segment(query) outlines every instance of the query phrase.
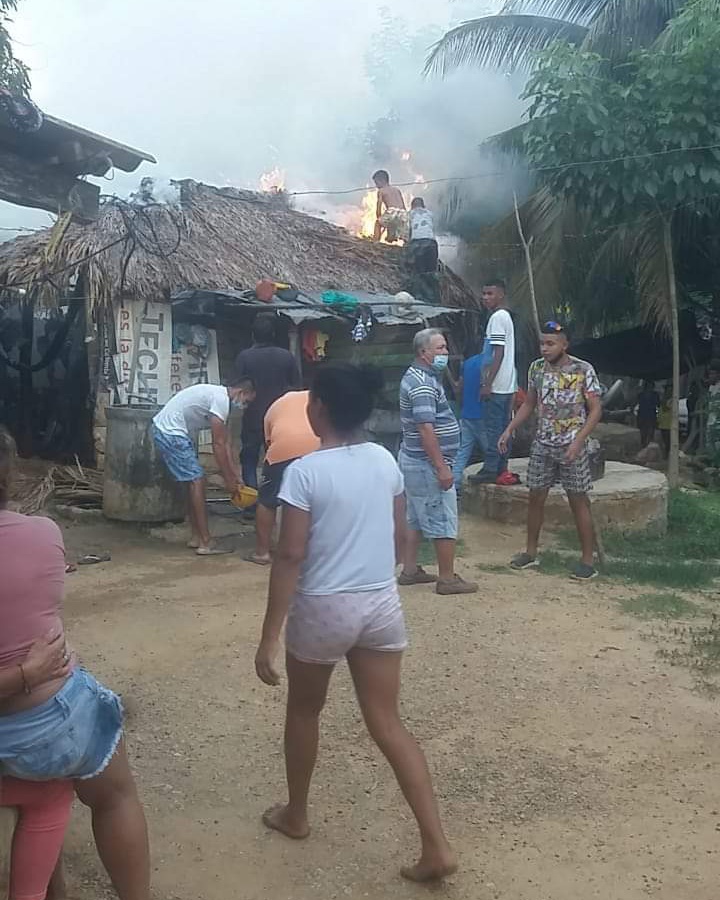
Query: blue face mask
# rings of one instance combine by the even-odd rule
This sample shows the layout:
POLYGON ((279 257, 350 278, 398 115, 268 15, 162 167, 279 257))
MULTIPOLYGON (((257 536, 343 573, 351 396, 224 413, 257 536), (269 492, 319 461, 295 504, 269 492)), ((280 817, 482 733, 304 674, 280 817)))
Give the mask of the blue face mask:
POLYGON ((447 368, 449 360, 449 354, 437 354, 432 361, 431 366, 435 371, 442 372, 447 368))

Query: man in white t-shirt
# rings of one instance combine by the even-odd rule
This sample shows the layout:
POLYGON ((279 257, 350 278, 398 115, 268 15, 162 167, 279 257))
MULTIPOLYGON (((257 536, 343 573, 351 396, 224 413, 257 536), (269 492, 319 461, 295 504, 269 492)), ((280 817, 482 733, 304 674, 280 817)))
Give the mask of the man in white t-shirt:
POLYGON ((508 453, 500 454, 497 443, 511 420, 513 399, 517 389, 514 324, 506 305, 506 284, 501 278, 489 279, 482 289, 482 300, 491 314, 486 329, 484 352, 489 361, 483 370, 480 396, 483 403, 485 424, 487 436, 487 451, 482 472, 470 479, 475 483, 494 483, 500 485, 519 484, 519 477, 508 472, 507 465, 508 453))
POLYGON ((424 199, 416 196, 412 201, 409 217, 409 232, 408 253, 413 275, 411 292, 416 298, 432 303, 440 303, 439 285, 437 276, 438 266, 438 245, 435 235, 432 213, 425 207, 424 199))
POLYGON ((155 444, 167 468, 176 481, 188 484, 188 506, 191 534, 189 546, 202 556, 216 555, 225 552, 214 545, 209 532, 206 504, 205 474, 199 462, 196 448, 199 432, 206 429, 211 431, 214 456, 229 492, 232 496, 243 483, 235 464, 227 427, 231 406, 243 408, 255 398, 255 387, 250 379, 242 379, 229 387, 207 384, 197 384, 184 389, 173 396, 153 419, 152 431, 155 444))

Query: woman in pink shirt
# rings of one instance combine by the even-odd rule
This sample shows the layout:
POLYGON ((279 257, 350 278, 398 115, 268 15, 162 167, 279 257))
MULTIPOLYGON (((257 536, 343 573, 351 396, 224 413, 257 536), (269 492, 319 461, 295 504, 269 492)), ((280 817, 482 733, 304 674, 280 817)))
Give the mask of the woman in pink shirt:
MULTIPOLYGON (((80 666, 63 650, 58 666, 39 676, 31 664, 39 642, 54 634, 64 649, 62 614, 65 562, 62 534, 56 524, 47 518, 23 516, 6 509, 15 446, 12 437, 0 428, 0 643, 0 775, 27 781, 73 780, 77 797, 90 808, 97 849, 120 900, 149 900, 149 855, 146 824, 122 740, 123 717, 120 699, 80 666)), ((30 894, 17 900, 35 900, 30 894)))

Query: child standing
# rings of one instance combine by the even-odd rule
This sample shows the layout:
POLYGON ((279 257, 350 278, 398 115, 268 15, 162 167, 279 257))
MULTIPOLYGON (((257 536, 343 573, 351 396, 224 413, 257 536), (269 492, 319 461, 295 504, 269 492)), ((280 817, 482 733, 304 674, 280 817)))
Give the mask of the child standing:
POLYGON ((365 441, 361 430, 382 387, 382 374, 375 368, 336 364, 320 369, 311 390, 307 413, 312 427, 321 440, 321 449, 293 463, 286 471, 279 495, 284 507, 279 542, 271 573, 267 610, 256 660, 256 673, 265 684, 277 685, 280 679, 275 667, 281 630, 286 617, 286 670, 289 683, 284 741, 289 802, 269 809, 262 818, 266 826, 298 840, 309 836, 307 804, 310 783, 317 756, 320 717, 334 666, 346 657, 368 731, 390 763, 419 826, 422 848, 419 862, 402 870, 403 877, 416 881, 438 880, 456 871, 456 860, 443 831, 424 754, 399 718, 398 702, 402 654, 408 643, 395 577, 395 564, 403 549, 405 514, 403 478, 393 457, 383 447, 365 441))

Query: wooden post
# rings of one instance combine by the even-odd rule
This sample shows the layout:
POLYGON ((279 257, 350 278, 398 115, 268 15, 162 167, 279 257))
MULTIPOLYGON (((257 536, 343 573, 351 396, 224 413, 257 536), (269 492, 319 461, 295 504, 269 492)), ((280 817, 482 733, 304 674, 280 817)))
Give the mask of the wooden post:
POLYGON ((668 295, 670 311, 670 319, 672 338, 672 414, 670 451, 668 461, 668 480, 671 488, 678 487, 680 478, 679 473, 679 411, 680 369, 680 348, 679 319, 677 289, 672 238, 672 213, 663 222, 663 239, 667 270, 668 295))
POLYGON ((517 195, 515 191, 513 193, 514 209, 519 236, 523 247, 525 258, 528 278, 533 318, 537 336, 541 334, 539 315, 535 290, 533 266, 532 267, 531 246, 532 238, 528 242, 524 233, 520 216, 517 195))

